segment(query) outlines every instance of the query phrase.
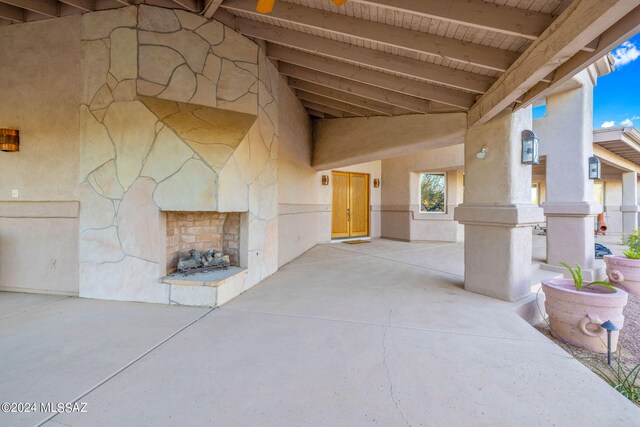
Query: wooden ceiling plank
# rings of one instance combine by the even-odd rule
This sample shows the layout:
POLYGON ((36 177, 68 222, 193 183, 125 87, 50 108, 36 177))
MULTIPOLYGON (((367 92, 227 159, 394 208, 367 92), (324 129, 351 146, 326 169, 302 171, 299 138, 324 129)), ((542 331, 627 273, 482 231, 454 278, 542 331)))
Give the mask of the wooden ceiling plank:
POLYGON ((369 99, 398 107, 418 113, 428 113, 430 108, 429 101, 417 98, 358 82, 345 79, 328 74, 286 63, 279 63, 279 70, 280 74, 326 87, 360 96, 369 99))
POLYGON ((495 78, 442 66, 346 43, 246 19, 238 18, 236 24, 237 30, 244 35, 288 46, 333 58, 360 64, 451 87, 480 94, 485 93, 496 80, 495 78))
MULTIPOLYGON (((363 40, 434 56, 454 60, 484 68, 504 72, 518 57, 519 53, 463 41, 455 39, 388 25, 381 23, 298 5, 292 3, 280 2, 268 16, 273 19, 348 36, 363 40)), ((225 0, 220 7, 232 12, 240 12, 255 16, 262 16, 255 9, 255 0, 225 0)))
POLYGON ((359 107, 375 111, 381 114, 390 116, 396 114, 392 106, 360 97, 356 95, 344 92, 295 78, 289 77, 288 82, 290 87, 319 95, 359 107))
POLYGON ((392 75, 323 57, 281 46, 269 44, 267 52, 268 56, 279 61, 298 65, 336 76, 412 96, 423 99, 427 99, 465 109, 470 107, 475 101, 475 95, 446 88, 399 76, 392 75))
POLYGON ((362 117, 381 115, 374 111, 359 107, 339 101, 305 91, 299 90, 295 90, 296 94, 298 98, 317 103, 323 105, 362 117))
POLYGON ((467 26, 535 40, 555 20, 552 15, 519 8, 490 4, 482 0, 351 0, 351 2, 376 6, 413 15, 436 19, 467 26))
POLYGON ((341 118, 344 116, 344 112, 318 103, 300 99, 300 101, 305 108, 319 111, 325 114, 327 114, 337 118, 341 118))
POLYGON ((25 15, 24 10, 18 7, 4 3, 0 3, 0 18, 2 18, 13 21, 24 22, 25 20, 25 15))
POLYGON ((59 15, 58 3, 57 0, 2 0, 2 2, 13 6, 44 15, 50 17, 58 17, 59 15))
POLYGON ((307 112, 311 115, 318 118, 325 118, 325 113, 321 112, 311 108, 306 108, 307 112))
POLYGON ((279 72, 284 75, 335 89, 399 107, 418 113, 428 113, 430 108, 430 102, 426 100, 406 95, 393 91, 383 89, 373 86, 324 73, 314 70, 282 62, 279 65, 279 72))
POLYGON ((578 72, 596 61, 611 51, 616 47, 636 34, 640 31, 640 6, 638 6, 600 35, 598 39, 598 43, 594 51, 589 53, 583 51, 576 54, 557 68, 554 74, 553 79, 550 83, 538 83, 523 96, 524 106, 551 93, 554 89, 568 80, 578 72))
POLYGON ((95 1, 93 0, 59 0, 60 2, 74 7, 83 11, 87 12, 95 10, 95 1))
MULTIPOLYGON (((510 106, 520 97, 537 84, 548 74, 577 53, 590 56, 594 53, 578 52, 585 46, 630 12, 640 4, 640 0, 575 0, 553 23, 516 61, 477 102, 469 111, 469 127, 485 123, 510 106)), ((554 81, 558 79, 556 70, 554 81)), ((640 21, 635 23, 640 25, 640 21)))
POLYGON ((199 13, 201 9, 200 6, 200 2, 197 0, 173 0, 173 2, 179 5, 185 9, 192 12, 199 13))
POLYGON ((219 7, 223 0, 209 0, 206 4, 204 8, 203 15, 207 18, 212 18, 214 14, 218 11, 219 7))

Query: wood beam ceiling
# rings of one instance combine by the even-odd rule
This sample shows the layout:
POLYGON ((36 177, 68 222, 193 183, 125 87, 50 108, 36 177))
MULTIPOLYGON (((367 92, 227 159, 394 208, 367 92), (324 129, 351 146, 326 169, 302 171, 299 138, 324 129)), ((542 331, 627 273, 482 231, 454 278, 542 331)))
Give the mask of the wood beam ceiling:
POLYGON ((523 100, 523 107, 534 101, 543 97, 568 80, 578 72, 596 61, 622 43, 632 37, 640 31, 640 6, 638 6, 608 29, 597 39, 598 43, 594 50, 590 53, 584 52, 579 52, 570 59, 558 67, 554 74, 554 78, 548 83, 542 82, 538 83, 525 94, 523 100))
MULTIPOLYGON (((367 41, 372 41, 388 46, 461 62, 488 69, 503 72, 518 58, 519 53, 472 43, 455 39, 412 30, 400 27, 392 27, 385 24, 302 6, 291 3, 280 2, 268 16, 273 19, 348 36, 367 41)), ((226 0, 220 5, 227 10, 260 16, 255 10, 255 0, 226 0)))
POLYGON ((25 13, 24 9, 7 4, 4 3, 0 3, 0 18, 6 19, 8 20, 21 22, 25 21, 25 13))
POLYGON ((411 79, 357 66, 352 64, 346 63, 277 45, 269 44, 267 52, 268 56, 279 61, 294 64, 350 80, 356 81, 381 88, 402 93, 419 98, 431 100, 461 108, 468 108, 475 102, 475 95, 442 87, 411 79))
POLYGON ((479 0, 350 0, 351 2, 383 7, 387 9, 445 21, 472 27, 534 40, 543 33, 546 28, 553 22, 554 17, 548 14, 512 7, 498 6, 479 0))
MULTIPOLYGON (((624 17, 640 4, 640 0, 575 0, 551 25, 518 59, 478 101, 469 111, 469 126, 479 125, 485 123, 503 110, 512 105, 543 78, 567 61, 589 43, 624 17)), ((591 63, 599 58, 592 53, 584 53, 591 57, 591 63)), ((559 79, 559 73, 555 71, 554 80, 559 79)), ((590 61, 582 62, 588 65, 590 61)))
POLYGON ((383 115, 378 112, 373 110, 352 105, 345 102, 339 101, 320 95, 301 90, 295 90, 297 97, 318 104, 322 105, 347 113, 357 116, 364 117, 376 116, 383 115))
POLYGON ((395 73, 480 94, 485 92, 497 80, 491 77, 428 63, 410 58, 387 53, 304 33, 246 19, 238 18, 236 24, 236 29, 244 35, 307 51, 329 57, 389 71, 395 73))
POLYGON ((278 68, 280 74, 316 84, 337 90, 349 93, 380 102, 398 107, 418 113, 429 113, 429 101, 422 99, 383 89, 377 87, 331 75, 314 70, 282 62, 280 62, 278 68))
POLYGON ((337 109, 326 106, 315 102, 309 101, 302 99, 301 102, 304 107, 308 109, 311 109, 319 111, 325 114, 333 117, 340 118, 344 117, 344 112, 337 109))
POLYGON ((26 10, 50 17, 55 17, 59 16, 59 8, 57 0, 2 0, 2 2, 18 8, 26 10))

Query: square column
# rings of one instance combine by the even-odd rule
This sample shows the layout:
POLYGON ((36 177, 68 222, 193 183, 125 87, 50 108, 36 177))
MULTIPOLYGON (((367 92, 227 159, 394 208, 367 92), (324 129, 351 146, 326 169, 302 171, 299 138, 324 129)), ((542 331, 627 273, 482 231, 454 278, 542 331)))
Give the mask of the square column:
POLYGON ((574 88, 566 91, 548 96, 546 106, 546 117, 534 121, 534 130, 540 139, 541 151, 546 157, 546 201, 542 204, 547 224, 547 266, 542 266, 551 270, 562 271, 561 261, 571 265, 580 264, 585 271, 587 279, 592 279, 596 275, 593 271, 595 258, 594 251, 594 216, 600 213, 601 207, 594 201, 593 182, 588 175, 588 158, 593 154, 593 112, 593 82, 586 70, 573 78, 574 88))
POLYGON ((638 198, 637 193, 638 189, 636 172, 626 172, 622 174, 622 203, 621 208, 623 223, 623 232, 625 236, 633 232, 638 226, 638 198))
POLYGON ((529 295, 531 291, 531 277, 532 227, 543 219, 542 210, 530 203, 531 166, 521 164, 521 132, 532 128, 531 107, 514 112, 506 111, 485 124, 468 130, 465 139, 465 178, 464 203, 455 209, 454 219, 465 225, 465 289, 474 292, 514 302, 529 295), (486 157, 480 160, 475 155, 486 146, 486 157))

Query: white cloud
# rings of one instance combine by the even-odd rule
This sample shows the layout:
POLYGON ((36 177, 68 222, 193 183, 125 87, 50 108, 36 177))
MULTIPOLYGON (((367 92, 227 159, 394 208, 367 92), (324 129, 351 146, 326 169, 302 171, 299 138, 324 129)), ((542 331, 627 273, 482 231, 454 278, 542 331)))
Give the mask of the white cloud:
POLYGON ((630 119, 628 118, 620 122, 620 125, 627 127, 633 127, 633 121, 630 119))
POLYGON ((615 122, 613 121, 606 121, 601 124, 601 128, 607 128, 615 126, 615 122))
POLYGON ((623 66, 634 61, 640 57, 640 52, 637 48, 635 44, 628 41, 622 44, 619 48, 612 52, 612 55, 615 61, 615 65, 619 67, 623 66))

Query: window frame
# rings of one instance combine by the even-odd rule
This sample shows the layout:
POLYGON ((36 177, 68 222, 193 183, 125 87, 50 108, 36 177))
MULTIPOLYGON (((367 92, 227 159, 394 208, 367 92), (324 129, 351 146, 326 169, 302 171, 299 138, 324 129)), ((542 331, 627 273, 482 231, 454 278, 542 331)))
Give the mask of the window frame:
POLYGON ((420 214, 441 215, 446 215, 448 212, 448 184, 447 172, 418 172, 418 203, 419 207, 418 211, 420 214), (423 210, 422 197, 422 188, 421 184, 423 175, 437 175, 443 177, 444 185, 444 202, 444 211, 433 211, 423 210))

